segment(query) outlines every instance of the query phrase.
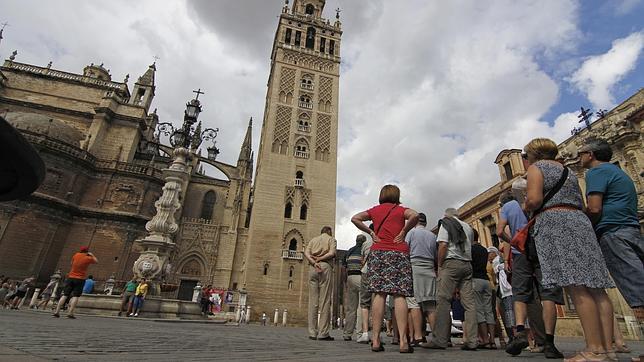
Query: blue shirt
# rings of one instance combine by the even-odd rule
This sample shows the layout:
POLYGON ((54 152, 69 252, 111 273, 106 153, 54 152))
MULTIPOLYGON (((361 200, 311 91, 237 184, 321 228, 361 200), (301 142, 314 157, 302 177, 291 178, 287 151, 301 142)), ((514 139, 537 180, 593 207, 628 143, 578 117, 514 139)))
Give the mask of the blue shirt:
POLYGON ((601 219, 595 227, 596 231, 601 234, 621 226, 630 226, 639 227, 639 223, 637 213, 637 193, 633 182, 626 173, 617 166, 611 163, 605 162, 588 170, 585 177, 586 183, 586 191, 587 195, 594 193, 601 193, 603 200, 601 219))
POLYGON ((436 235, 426 228, 425 226, 419 225, 408 232, 404 240, 409 244, 410 254, 410 258, 421 258, 435 260, 437 247, 436 235))
POLYGON ((93 279, 86 279, 84 285, 83 290, 83 294, 91 294, 93 290, 95 282, 93 279))
MULTIPOLYGON (((520 205, 515 199, 504 204, 501 209, 500 214, 500 218, 508 223, 509 228, 511 233, 510 238, 514 237, 518 231, 527 224, 528 220, 520 205)), ((519 254, 520 252, 513 247, 511 249, 513 254, 519 254)))

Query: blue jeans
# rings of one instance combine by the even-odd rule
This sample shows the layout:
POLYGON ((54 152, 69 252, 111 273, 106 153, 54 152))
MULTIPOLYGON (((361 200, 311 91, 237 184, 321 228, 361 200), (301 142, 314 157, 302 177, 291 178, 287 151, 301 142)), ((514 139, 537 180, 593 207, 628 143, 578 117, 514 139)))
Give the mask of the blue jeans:
POLYGON ((600 246, 606 262, 609 271, 619 290, 631 308, 644 307, 644 240, 638 227, 632 227, 624 226, 615 230, 606 232, 599 239, 600 246))
POLYGON ((138 313, 138 312, 143 305, 144 301, 144 297, 142 296, 135 296, 133 304, 133 310, 132 308, 133 313, 138 313))

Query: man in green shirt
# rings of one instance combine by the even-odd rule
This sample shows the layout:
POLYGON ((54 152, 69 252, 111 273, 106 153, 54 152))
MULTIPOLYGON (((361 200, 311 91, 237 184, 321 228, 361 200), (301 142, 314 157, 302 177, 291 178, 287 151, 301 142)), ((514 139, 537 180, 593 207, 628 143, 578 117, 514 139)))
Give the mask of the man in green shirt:
POLYGON ((127 308, 126 316, 131 312, 132 308, 132 304, 136 289, 138 284, 135 278, 132 278, 126 285, 122 294, 122 301, 118 316, 121 316, 125 308, 127 308))

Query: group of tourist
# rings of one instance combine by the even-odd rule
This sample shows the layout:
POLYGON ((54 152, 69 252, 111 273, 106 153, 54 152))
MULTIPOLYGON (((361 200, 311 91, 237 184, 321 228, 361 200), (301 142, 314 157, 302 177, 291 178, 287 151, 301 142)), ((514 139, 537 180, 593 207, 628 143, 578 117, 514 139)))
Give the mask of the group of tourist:
POLYGON ((201 308, 201 312, 203 316, 211 315, 219 311, 221 307, 221 296, 218 290, 212 287, 212 285, 208 285, 199 291, 198 299, 200 303, 201 308))
MULTIPOLYGON (((615 326, 612 304, 605 290, 616 286, 641 322, 644 308, 644 246, 637 213, 637 194, 632 180, 616 165, 611 163, 612 153, 610 146, 603 140, 590 140, 578 151, 582 166, 588 169, 585 177, 587 204, 585 204, 576 175, 557 160, 558 150, 556 142, 538 137, 527 144, 522 155, 527 174, 513 183, 512 192, 504 193, 499 200, 501 209, 497 225, 498 246, 486 248, 480 244, 476 230, 458 218, 456 209, 448 209, 440 220, 437 235, 426 228, 427 216, 401 205, 399 188, 389 184, 380 189, 379 204, 352 217, 353 224, 363 233, 356 238, 356 245, 347 251, 344 263, 347 277, 346 320, 343 340, 350 341, 356 327, 356 313, 362 314, 362 327, 357 342, 371 344, 371 350, 377 353, 384 350, 380 335, 388 295, 393 302, 393 319, 400 353, 412 353, 415 346, 431 349, 444 349, 449 346, 452 321, 449 310, 458 315, 455 305, 459 303, 464 310, 462 350, 496 349, 495 336, 499 334, 499 315, 509 339, 504 351, 516 356, 529 346, 531 334, 537 343, 531 351, 542 353, 548 358, 564 358, 553 342, 557 318, 556 305, 564 304, 563 289, 569 295, 580 318, 587 347, 565 361, 614 361, 618 352, 629 352, 615 326), (425 334, 425 323, 429 324, 432 337, 430 341, 425 334), (370 318, 372 334, 368 334, 370 318)), ((330 260, 335 256, 336 242, 328 226, 307 245, 304 255, 311 266, 309 276, 309 339, 334 340, 328 333, 331 267, 330 260)))

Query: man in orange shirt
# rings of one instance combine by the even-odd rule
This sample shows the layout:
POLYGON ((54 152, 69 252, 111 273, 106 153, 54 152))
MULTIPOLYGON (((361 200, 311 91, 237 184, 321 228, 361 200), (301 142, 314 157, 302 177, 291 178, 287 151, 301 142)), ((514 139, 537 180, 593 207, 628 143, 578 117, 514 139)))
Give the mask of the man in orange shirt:
POLYGON ((98 262, 97 258, 90 252, 88 247, 82 246, 79 251, 72 256, 71 270, 68 275, 63 292, 63 294, 58 303, 53 317, 60 318, 59 310, 65 303, 65 302, 70 295, 72 297, 67 317, 75 320, 74 310, 79 298, 82 293, 84 284, 87 277, 87 270, 90 265, 98 262))

